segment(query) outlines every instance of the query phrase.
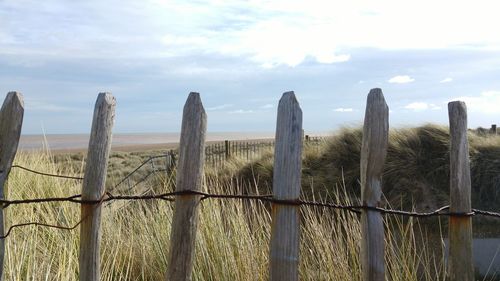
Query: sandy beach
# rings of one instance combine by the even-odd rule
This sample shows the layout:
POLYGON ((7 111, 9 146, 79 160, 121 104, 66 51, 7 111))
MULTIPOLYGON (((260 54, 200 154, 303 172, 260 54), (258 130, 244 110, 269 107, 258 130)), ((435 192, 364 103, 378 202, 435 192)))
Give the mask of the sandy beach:
MULTIPOLYGON (((20 141, 19 150, 24 151, 38 151, 47 148, 52 152, 56 153, 77 152, 86 151, 89 140, 89 135, 81 134, 51 134, 47 135, 22 135, 20 141)), ((180 133, 138 133, 134 134, 113 134, 112 151, 137 151, 154 150, 175 148, 179 144, 180 133)), ((274 132, 208 132, 206 139, 207 143, 227 140, 249 140, 270 139, 274 138, 274 132)))

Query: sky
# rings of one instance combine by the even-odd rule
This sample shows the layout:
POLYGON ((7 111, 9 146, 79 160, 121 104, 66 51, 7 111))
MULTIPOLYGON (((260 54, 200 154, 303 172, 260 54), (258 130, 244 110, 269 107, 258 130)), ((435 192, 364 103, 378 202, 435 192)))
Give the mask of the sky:
POLYGON ((278 98, 286 91, 294 91, 302 106, 305 132, 329 132, 345 126, 362 125, 367 92, 372 88, 381 88, 390 109, 390 127, 399 127, 430 123, 447 124, 447 102, 454 100, 466 101, 470 128, 500 123, 500 19, 495 1, 401 1, 339 1, 329 0, 287 1, 157 0, 93 0, 81 1, 47 0, 0 0, 0 97, 13 90, 23 93, 25 102, 24 134, 68 134, 89 132, 95 100, 99 92, 110 91, 117 99, 114 133, 176 132, 180 130, 183 105, 190 91, 200 92, 208 117, 208 130, 213 132, 236 131, 275 131, 278 98))

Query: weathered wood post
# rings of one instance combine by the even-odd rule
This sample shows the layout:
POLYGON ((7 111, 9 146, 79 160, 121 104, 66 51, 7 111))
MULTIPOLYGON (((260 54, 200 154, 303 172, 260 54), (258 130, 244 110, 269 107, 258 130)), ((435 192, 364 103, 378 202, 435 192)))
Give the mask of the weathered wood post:
POLYGON ((170 174, 169 172, 171 165, 170 167, 171 161, 171 157, 169 151, 166 151, 165 154, 165 174, 167 179, 170 174))
MULTIPOLYGON (((448 107, 450 128, 450 212, 459 213, 471 213, 471 185, 469 155, 467 132, 467 110, 464 102, 456 101, 448 103, 448 107)), ((474 272, 472 254, 472 218, 469 216, 451 216, 449 220, 449 241, 448 280, 453 281, 467 281, 474 280, 474 272)))
POLYGON ((217 158, 216 158, 218 154, 217 153, 216 148, 214 144, 212 144, 211 147, 211 152, 212 166, 215 167, 216 167, 217 158))
MULTIPOLYGON (((282 200, 298 200, 300 195, 301 183, 302 139, 302 112, 298 102, 293 92, 285 92, 279 103, 276 130, 276 145, 274 155, 273 190, 273 195, 275 199, 282 200)), ((272 203, 272 223, 270 249, 270 281, 294 281, 298 279, 300 226, 299 219, 299 205, 286 205, 278 203, 272 203)))
POLYGON ((175 154, 174 150, 170 149, 170 150, 166 152, 166 176, 169 177, 175 167, 175 154))
POLYGON ((219 143, 215 144, 217 145, 217 149, 218 163, 220 165, 222 165, 223 160, 222 158, 222 154, 223 152, 222 151, 219 143))
MULTIPOLYGON (((388 132, 389 128, 388 115, 388 107, 386 103, 381 89, 377 88, 370 90, 367 101, 364 123, 360 165, 361 176, 361 196, 363 205, 373 207, 379 207, 381 203, 382 186, 381 181, 388 145, 388 132)), ((385 281, 384 244, 384 229, 382 215, 380 212, 371 210, 363 210, 361 217, 362 230, 361 253, 361 259, 363 275, 363 280, 368 281, 385 281)))
MULTIPOLYGON (((202 182, 204 163, 204 153, 207 118, 199 93, 191 92, 184 107, 179 152, 179 158, 176 183, 176 191, 185 191, 189 190, 198 191, 203 191, 202 182)), ((170 250, 168 258, 167 280, 174 281, 178 281, 191 280, 192 271, 195 252, 195 242, 197 230, 198 218, 198 211, 200 200, 200 195, 185 194, 176 197, 170 240, 170 250)))
POLYGON ((245 144, 246 155, 246 159, 248 162, 249 158, 249 144, 247 141, 245 144))
POLYGON ((225 153, 225 158, 226 160, 230 158, 231 154, 230 148, 231 150, 231 145, 229 141, 230 140, 226 140, 224 141, 225 153))
MULTIPOLYGON (((9 92, 6 97, 0 111, 0 198, 1 200, 5 199, 5 193, 4 189, 14 159, 17 151, 22 126, 24 111, 24 104, 22 94, 17 92, 9 92)), ((0 239, 0 280, 2 280, 3 276, 5 249, 5 239, 0 239)), ((4 215, 3 206, 1 206, 0 213, 0 235, 5 236, 4 215)))
POLYGON ((176 154, 174 150, 171 150, 171 155, 172 165, 172 169, 176 167, 177 165, 177 158, 176 154))
MULTIPOLYGON (((105 192, 105 185, 108 162, 108 158, 111 146, 112 136, 112 129, 114 122, 116 99, 109 93, 100 93, 95 104, 92 126, 87 154, 87 158, 82 189, 82 200, 100 200, 105 192)), ((100 240, 101 208, 100 204, 81 204, 81 217, 83 220, 80 227, 80 238, 79 261, 80 280, 85 281, 96 281, 100 280, 100 240)))

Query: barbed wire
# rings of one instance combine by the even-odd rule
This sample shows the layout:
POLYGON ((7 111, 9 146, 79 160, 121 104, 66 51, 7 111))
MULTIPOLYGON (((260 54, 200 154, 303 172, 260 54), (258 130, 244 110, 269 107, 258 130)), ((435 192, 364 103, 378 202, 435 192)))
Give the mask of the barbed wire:
POLYGON ((47 173, 38 171, 18 165, 12 165, 11 168, 16 168, 24 170, 34 174, 51 177, 68 179, 75 180, 81 180, 85 179, 83 177, 79 177, 63 175, 47 173))
MULTIPOLYGON (((131 190, 138 186, 140 184, 145 181, 152 175, 159 172, 165 172, 168 170, 166 169, 154 169, 148 173, 128 188, 127 191, 131 190)), ((113 189, 117 188, 120 185, 115 185, 113 189)))
MULTIPOLYGON (((110 191, 114 190, 134 175, 141 168, 155 159, 164 158, 168 157, 168 155, 157 155, 155 156, 151 156, 145 160, 138 166, 121 179, 119 182, 110 188, 110 191)), ((11 168, 17 168, 38 175, 52 177, 56 178, 60 178, 80 181, 84 179, 83 177, 72 176, 56 174, 44 172, 37 171, 20 165, 12 165, 11 168)), ((153 174, 159 172, 166 172, 168 169, 154 169, 144 176, 138 181, 133 185, 129 187, 129 190, 132 189, 144 181, 148 178, 153 174)))
POLYGON ((167 155, 158 155, 156 156, 152 156, 147 159, 144 161, 138 166, 124 177, 113 187, 111 188, 113 189, 117 188, 119 186, 127 180, 133 175, 141 168, 155 159, 163 158, 167 158, 169 156, 167 155))
MULTIPOLYGON (((318 207, 339 210, 343 210, 355 213, 359 215, 364 211, 375 211, 385 215, 397 215, 409 217, 425 218, 441 216, 454 217, 470 217, 478 215, 487 217, 500 218, 500 213, 496 212, 476 209, 472 209, 471 212, 449 212, 449 206, 445 206, 429 212, 421 212, 398 210, 362 205, 345 205, 326 202, 309 201, 300 199, 290 200, 277 199, 270 194, 262 195, 234 194, 216 194, 191 190, 184 190, 152 195, 114 195, 110 192, 105 192, 101 198, 96 200, 84 200, 80 194, 64 197, 55 197, 43 198, 21 199, 11 200, 1 199, 0 204, 2 208, 6 208, 12 205, 37 204, 56 202, 66 202, 78 204, 93 204, 96 208, 105 202, 151 200, 160 200, 172 202, 179 196, 198 196, 200 201, 208 199, 226 199, 251 200, 284 205, 318 207)), ((78 227, 88 216, 88 215, 72 226, 68 226, 56 225, 38 222, 30 222, 17 224, 10 226, 6 234, 0 237, 0 239, 5 239, 10 235, 13 229, 28 226, 38 226, 66 230, 70 231, 78 227)), ((12 168, 18 168, 38 175, 75 180, 82 180, 83 178, 71 176, 46 173, 37 171, 18 165, 13 165, 12 168)), ((124 177, 114 188, 123 183, 148 162, 165 156, 151 156, 135 169, 124 177)), ((167 170, 165 169, 154 169, 142 178, 132 188, 136 186, 143 181, 156 172, 167 170)))
POLYGON ((229 199, 258 200, 283 205, 308 206, 321 207, 351 211, 359 214, 362 210, 371 211, 376 211, 385 214, 398 215, 414 217, 454 216, 472 216, 479 215, 500 218, 500 213, 476 209, 472 209, 471 212, 443 212, 449 209, 448 205, 429 212, 420 212, 399 210, 363 205, 346 205, 324 202, 311 201, 299 199, 295 200, 277 199, 270 194, 262 195, 232 194, 217 194, 191 190, 184 190, 152 195, 116 195, 106 192, 101 199, 93 200, 89 200, 81 199, 81 194, 65 197, 39 198, 16 200, 8 200, 4 199, 0 201, 4 208, 11 205, 17 205, 38 203, 65 202, 80 204, 99 204, 111 201, 136 200, 153 200, 155 199, 169 201, 175 201, 175 197, 186 195, 196 195, 201 196, 200 201, 212 198, 217 199, 229 199))

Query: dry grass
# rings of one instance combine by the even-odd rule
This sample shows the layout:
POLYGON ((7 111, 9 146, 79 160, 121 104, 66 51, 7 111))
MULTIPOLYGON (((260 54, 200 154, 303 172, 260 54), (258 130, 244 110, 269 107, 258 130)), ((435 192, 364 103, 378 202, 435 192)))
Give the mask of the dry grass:
MULTIPOLYGON (((193 280, 267 280, 268 248, 270 233, 270 214, 267 206, 262 203, 212 199, 202 202, 193 280)), ((105 207, 103 212, 101 252, 102 280, 160 280, 165 277, 172 211, 172 204, 168 202, 131 202, 123 205, 105 207)), ((302 211, 300 280, 360 280, 359 249, 361 235, 359 221, 355 214, 337 211, 303 207, 302 211)), ((78 229, 72 232, 38 227, 26 227, 14 230, 7 240, 7 252, 5 270, 5 280, 78 280, 78 229)), ((419 228, 411 221, 406 224, 387 222, 387 249, 386 261, 389 280, 443 280, 443 268, 440 257, 434 258, 414 230, 419 228)), ((9 180, 7 198, 12 199, 66 196, 80 193, 80 184, 67 180, 55 179, 32 175, 19 170, 12 170, 9 180)), ((78 222, 80 206, 69 203, 10 206, 7 210, 7 225, 31 221, 70 225, 78 222)), ((54 158, 45 153, 17 155, 16 163, 46 172, 80 175, 82 165, 59 165, 54 162, 54 158)), ((230 193, 241 191, 238 181, 225 181, 212 171, 206 175, 205 186, 210 192, 230 193)), ((328 194, 316 199, 350 204, 345 187, 332 185, 328 194)), ((150 192, 161 192, 172 190, 172 181, 157 177, 155 188, 150 192)), ((238 164, 236 159, 233 167, 227 166, 225 173, 235 173, 238 164)), ((256 178, 253 187, 249 192, 257 192, 256 178)))
MULTIPOLYGON (((449 133, 446 127, 429 124, 421 127, 395 129, 390 131, 388 153, 384 169, 383 183, 385 195, 389 203, 407 209, 415 208, 420 211, 429 211, 448 204, 449 192, 449 133)), ((313 192, 317 195, 324 195, 331 192, 333 184, 344 183, 349 194, 354 198, 360 198, 359 174, 360 152, 362 137, 362 128, 344 128, 328 139, 320 147, 312 147, 305 151, 303 161, 302 188, 305 195, 310 197, 313 192)), ((469 137, 472 185, 472 202, 474 208, 489 209, 496 210, 500 200, 500 147, 500 136, 484 135, 479 135, 471 131, 469 137)), ((239 170, 238 175, 243 183, 249 181, 258 177, 261 188, 272 186, 272 154, 268 152, 267 156, 247 164, 239 170)))

